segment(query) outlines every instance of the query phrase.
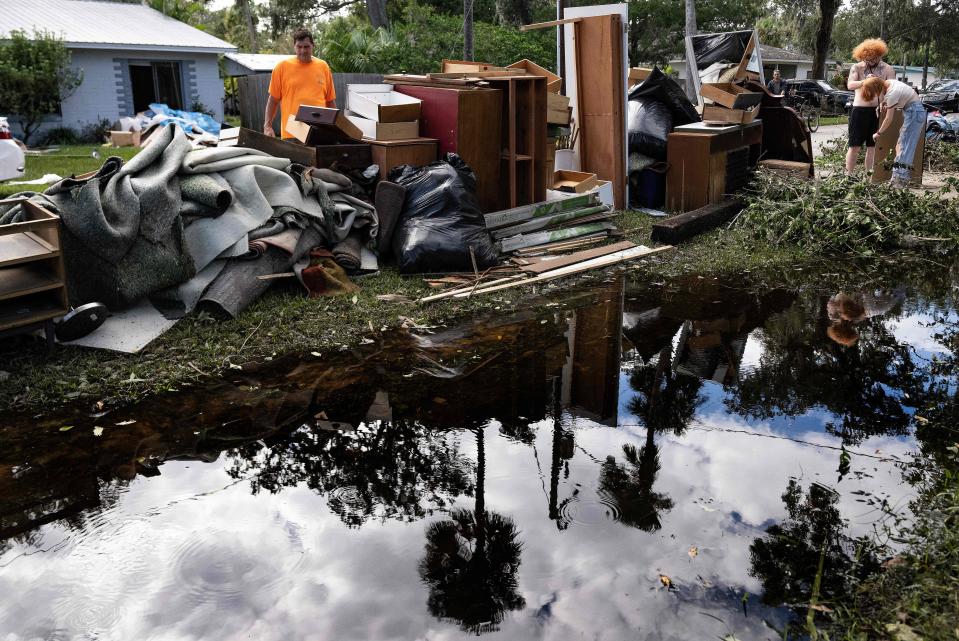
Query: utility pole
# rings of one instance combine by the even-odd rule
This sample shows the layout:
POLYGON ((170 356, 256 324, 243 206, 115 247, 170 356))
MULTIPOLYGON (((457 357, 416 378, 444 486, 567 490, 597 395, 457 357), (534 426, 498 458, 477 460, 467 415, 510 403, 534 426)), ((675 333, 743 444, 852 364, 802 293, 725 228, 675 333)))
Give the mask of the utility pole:
POLYGON ((474 58, 473 20, 473 0, 463 0, 464 8, 464 40, 463 59, 471 62, 474 58))
POLYGON ((880 0, 880 39, 885 40, 885 0, 880 0))

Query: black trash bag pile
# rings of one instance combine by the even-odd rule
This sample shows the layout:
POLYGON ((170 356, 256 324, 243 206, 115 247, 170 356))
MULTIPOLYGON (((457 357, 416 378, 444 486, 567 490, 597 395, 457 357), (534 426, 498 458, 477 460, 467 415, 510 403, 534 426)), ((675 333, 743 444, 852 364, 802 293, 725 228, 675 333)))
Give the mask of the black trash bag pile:
POLYGON ((498 260, 498 254, 486 228, 484 218, 475 195, 476 181, 475 174, 457 154, 447 153, 445 159, 422 167, 405 166, 394 168, 389 175, 389 180, 406 188, 403 210, 393 235, 392 248, 401 273, 473 271, 470 248, 472 247, 478 269, 492 267, 498 260))
POLYGON ((698 67, 701 72, 711 65, 717 62, 724 62, 737 64, 741 61, 753 33, 752 29, 747 31, 730 32, 693 36, 692 40, 694 56, 698 67))
POLYGON ((639 153, 657 160, 665 160, 667 136, 675 126, 697 122, 701 120, 693 105, 678 84, 655 66, 649 76, 640 84, 633 87, 628 94, 628 104, 627 123, 629 153, 639 153))

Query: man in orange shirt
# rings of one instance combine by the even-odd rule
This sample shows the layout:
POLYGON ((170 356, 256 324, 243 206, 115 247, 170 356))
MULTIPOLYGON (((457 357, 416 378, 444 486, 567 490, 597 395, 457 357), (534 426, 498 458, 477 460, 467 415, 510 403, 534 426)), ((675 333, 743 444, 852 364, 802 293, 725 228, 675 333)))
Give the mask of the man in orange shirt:
POLYGON ((312 34, 304 29, 299 29, 293 35, 296 56, 282 61, 273 70, 269 87, 269 94, 266 106, 263 133, 270 136, 275 135, 272 125, 278 105, 281 111, 281 136, 286 139, 291 137, 284 128, 289 115, 294 114, 301 105, 336 107, 336 99, 331 70, 326 62, 312 56, 314 46, 312 34))

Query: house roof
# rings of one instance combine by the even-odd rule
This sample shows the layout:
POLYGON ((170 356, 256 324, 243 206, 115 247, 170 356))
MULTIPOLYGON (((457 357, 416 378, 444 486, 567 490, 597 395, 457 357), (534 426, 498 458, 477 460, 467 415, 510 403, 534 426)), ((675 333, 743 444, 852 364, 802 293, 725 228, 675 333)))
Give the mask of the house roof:
POLYGON ((49 32, 61 38, 71 48, 180 51, 178 52, 224 52, 237 51, 235 46, 142 4, 136 3, 87 0, 45 0, 41 3, 31 0, 3 0, 0 10, 0 38, 7 37, 12 30, 23 30, 31 35, 35 30, 49 32))
POLYGON ((227 75, 244 75, 267 72, 271 72, 278 63, 283 60, 291 57, 291 54, 284 55, 274 54, 227 53, 224 56, 227 62, 227 75))
POLYGON ((777 47, 767 45, 760 43, 760 52, 764 63, 773 62, 805 62, 812 63, 813 58, 807 54, 791 51, 777 47))

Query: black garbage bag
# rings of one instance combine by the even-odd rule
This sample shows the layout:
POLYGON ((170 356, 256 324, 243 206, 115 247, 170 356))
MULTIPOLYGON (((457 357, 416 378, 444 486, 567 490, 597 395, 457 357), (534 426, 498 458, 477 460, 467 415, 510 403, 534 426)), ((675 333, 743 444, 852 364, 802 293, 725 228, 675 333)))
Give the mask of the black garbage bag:
POLYGON ((701 72, 714 63, 719 62, 725 62, 737 64, 741 61, 753 33, 752 29, 746 31, 728 32, 704 35, 697 35, 692 37, 693 51, 698 67, 701 72))
POLYGON ((651 98, 666 105, 670 110, 673 116, 673 125, 677 126, 701 121, 701 118, 681 87, 671 78, 655 66, 648 77, 641 83, 631 88, 627 97, 631 101, 640 98, 651 98))
POLYGON ((406 188, 403 210, 393 235, 392 247, 401 273, 472 271, 471 246, 479 269, 492 267, 498 260, 498 254, 486 228, 484 218, 475 195, 476 177, 468 166, 457 154, 447 153, 445 159, 422 167, 405 166, 394 168, 389 175, 389 180, 406 188))
POLYGON ((628 148, 630 153, 636 152, 658 160, 666 160, 667 138, 673 127, 673 115, 669 108, 663 103, 651 98, 637 98, 628 101, 627 129, 628 133, 628 148))

